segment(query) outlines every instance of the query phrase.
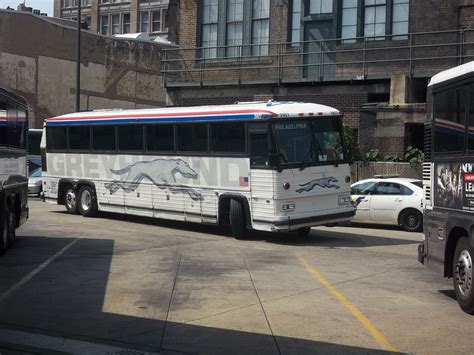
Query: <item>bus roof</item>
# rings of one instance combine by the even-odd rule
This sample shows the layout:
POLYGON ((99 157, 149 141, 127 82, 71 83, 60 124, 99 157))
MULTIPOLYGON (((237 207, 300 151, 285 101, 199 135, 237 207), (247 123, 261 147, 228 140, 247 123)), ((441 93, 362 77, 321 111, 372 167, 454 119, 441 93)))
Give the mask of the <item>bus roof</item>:
POLYGON ((432 86, 440 84, 447 81, 455 79, 461 77, 470 73, 474 73, 474 61, 471 61, 462 65, 443 71, 433 76, 429 82, 428 86, 432 86))
POLYGON ((228 105, 205 106, 191 107, 177 107, 131 110, 108 110, 73 113, 47 119, 45 124, 50 125, 97 124, 137 123, 170 122, 168 123, 182 122, 245 120, 299 117, 332 116, 336 116, 340 115, 339 111, 333 108, 322 105, 310 103, 288 102, 276 102, 270 101, 266 103, 259 102, 228 105))

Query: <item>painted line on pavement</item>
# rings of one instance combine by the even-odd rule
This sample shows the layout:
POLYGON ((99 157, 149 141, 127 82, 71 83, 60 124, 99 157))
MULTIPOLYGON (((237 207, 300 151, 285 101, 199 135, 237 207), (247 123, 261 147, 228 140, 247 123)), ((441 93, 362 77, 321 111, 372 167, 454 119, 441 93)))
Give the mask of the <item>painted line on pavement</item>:
POLYGON ((323 275, 302 256, 297 253, 295 253, 299 260, 305 267, 307 271, 311 273, 314 277, 326 287, 335 298, 339 301, 361 322, 371 335, 378 344, 386 350, 393 352, 397 352, 394 346, 391 345, 388 341, 382 334, 362 312, 345 298, 323 275))
POLYGON ((80 238, 77 238, 63 248, 51 257, 41 264, 35 269, 25 276, 19 281, 12 286, 6 291, 0 295, 0 303, 2 302, 13 294, 32 279, 35 276, 45 268, 58 257, 80 240, 80 238))

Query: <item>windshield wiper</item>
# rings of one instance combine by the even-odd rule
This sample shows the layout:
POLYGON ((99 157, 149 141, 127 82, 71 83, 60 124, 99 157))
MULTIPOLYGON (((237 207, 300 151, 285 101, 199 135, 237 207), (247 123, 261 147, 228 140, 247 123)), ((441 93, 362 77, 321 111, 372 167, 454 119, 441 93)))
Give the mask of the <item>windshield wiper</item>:
POLYGON ((308 159, 313 151, 313 140, 311 140, 310 146, 304 157, 300 167, 300 171, 302 171, 306 168, 308 163, 309 163, 308 159))

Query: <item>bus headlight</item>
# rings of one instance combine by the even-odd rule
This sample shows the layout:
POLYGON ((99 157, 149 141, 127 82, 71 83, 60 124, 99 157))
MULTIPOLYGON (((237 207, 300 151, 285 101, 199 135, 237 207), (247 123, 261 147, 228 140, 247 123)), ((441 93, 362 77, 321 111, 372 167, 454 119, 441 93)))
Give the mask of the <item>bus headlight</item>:
POLYGON ((339 196, 338 200, 338 204, 341 205, 346 205, 351 203, 351 197, 349 196, 339 196))
POLYGON ((287 212, 295 210, 295 205, 294 203, 291 203, 287 204, 282 204, 281 209, 283 212, 287 212))

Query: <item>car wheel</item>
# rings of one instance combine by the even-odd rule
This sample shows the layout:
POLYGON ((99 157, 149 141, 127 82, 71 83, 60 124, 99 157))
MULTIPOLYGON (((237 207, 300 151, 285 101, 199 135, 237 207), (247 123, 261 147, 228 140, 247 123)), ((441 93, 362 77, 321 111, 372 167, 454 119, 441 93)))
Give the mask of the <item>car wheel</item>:
POLYGON ((458 302, 463 311, 470 314, 474 314, 474 301, 473 268, 472 251, 468 238, 464 237, 461 237, 458 242, 455 251, 453 262, 453 283, 456 296, 458 302))
POLYGON ((399 219, 400 220, 400 224, 405 231, 414 232, 422 231, 423 223, 423 218, 422 214, 418 211, 413 209, 409 209, 402 212, 399 219))
POLYGON ((78 212, 78 207, 77 203, 76 192, 72 187, 68 187, 65 194, 65 206, 68 212, 72 214, 77 214, 78 212))
POLYGON ((299 228, 297 231, 297 236, 301 238, 305 238, 309 236, 311 231, 311 227, 302 227, 304 228, 299 228))
POLYGON ((88 186, 82 186, 80 189, 78 194, 79 198, 78 207, 80 214, 86 217, 90 217, 94 216, 97 212, 98 208, 97 207, 97 203, 96 198, 94 192, 92 188, 88 186))
POLYGON ((247 232, 244 210, 242 203, 234 199, 230 200, 230 214, 229 216, 232 234, 236 239, 245 239, 247 232))

